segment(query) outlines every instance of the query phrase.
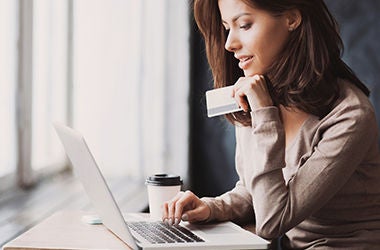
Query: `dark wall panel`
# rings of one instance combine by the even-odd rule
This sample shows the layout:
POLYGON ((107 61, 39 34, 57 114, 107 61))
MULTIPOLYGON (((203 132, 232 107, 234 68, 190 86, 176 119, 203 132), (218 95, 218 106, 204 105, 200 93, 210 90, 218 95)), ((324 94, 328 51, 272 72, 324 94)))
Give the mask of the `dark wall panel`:
POLYGON ((208 118, 206 109, 205 92, 212 88, 212 78, 205 55, 204 43, 194 24, 194 30, 192 33, 192 62, 191 83, 190 116, 190 169, 191 189, 197 194, 201 196, 214 196, 222 193, 233 187, 237 180, 237 176, 234 167, 234 155, 235 145, 234 128, 221 117, 212 118, 208 118))

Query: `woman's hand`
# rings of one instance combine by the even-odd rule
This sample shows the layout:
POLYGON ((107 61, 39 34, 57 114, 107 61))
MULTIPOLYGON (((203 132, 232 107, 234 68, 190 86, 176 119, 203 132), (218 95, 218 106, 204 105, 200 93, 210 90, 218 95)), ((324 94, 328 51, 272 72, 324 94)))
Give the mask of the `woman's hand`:
POLYGON ((162 220, 170 225, 176 224, 175 225, 179 224, 181 220, 192 222, 198 222, 203 221, 209 218, 211 212, 209 207, 194 194, 190 191, 183 192, 181 191, 171 200, 164 203, 163 210, 163 215, 162 220))
POLYGON ((246 112, 259 108, 263 107, 272 106, 273 102, 268 90, 264 76, 260 75, 255 75, 251 77, 240 77, 238 81, 236 82, 234 86, 232 95, 235 99, 239 106, 246 112))

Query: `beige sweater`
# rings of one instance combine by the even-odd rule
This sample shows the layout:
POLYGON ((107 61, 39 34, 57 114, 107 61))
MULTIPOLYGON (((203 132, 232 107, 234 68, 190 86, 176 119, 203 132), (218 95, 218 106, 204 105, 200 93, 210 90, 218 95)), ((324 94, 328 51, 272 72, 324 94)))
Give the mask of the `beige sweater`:
POLYGON ((280 120, 279 111, 276 107, 269 107, 256 110, 251 113, 253 122, 252 127, 236 127, 236 164, 239 180, 233 190, 215 198, 202 198, 210 207, 212 212, 209 220, 232 220, 240 222, 256 221, 256 233, 264 238, 271 239, 284 235, 283 244, 289 248, 338 249, 380 249, 380 155, 378 143, 378 129, 373 108, 368 99, 361 91, 351 84, 342 82, 340 98, 331 112, 321 120, 311 115, 304 123, 291 145, 285 149, 285 139, 283 126, 280 120))

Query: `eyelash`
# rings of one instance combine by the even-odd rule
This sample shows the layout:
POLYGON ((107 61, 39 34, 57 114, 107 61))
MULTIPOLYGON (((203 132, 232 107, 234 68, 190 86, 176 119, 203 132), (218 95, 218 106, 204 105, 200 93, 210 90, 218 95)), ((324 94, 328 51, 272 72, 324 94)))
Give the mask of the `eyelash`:
POLYGON ((249 24, 247 24, 240 26, 240 29, 248 30, 252 25, 250 22, 249 24))
MULTIPOLYGON (((252 24, 250 23, 247 24, 239 26, 240 29, 247 30, 251 28, 252 24)), ((225 31, 228 36, 230 29, 226 29, 225 27, 225 31)))

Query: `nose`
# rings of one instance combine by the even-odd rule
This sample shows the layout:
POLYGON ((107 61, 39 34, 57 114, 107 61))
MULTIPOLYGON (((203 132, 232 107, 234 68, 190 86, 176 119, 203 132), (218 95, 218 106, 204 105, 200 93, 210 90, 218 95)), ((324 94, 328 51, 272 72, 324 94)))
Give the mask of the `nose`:
POLYGON ((225 49, 230 52, 232 52, 236 51, 239 47, 239 42, 237 38, 237 36, 234 31, 230 30, 228 33, 227 38, 225 44, 225 49))

